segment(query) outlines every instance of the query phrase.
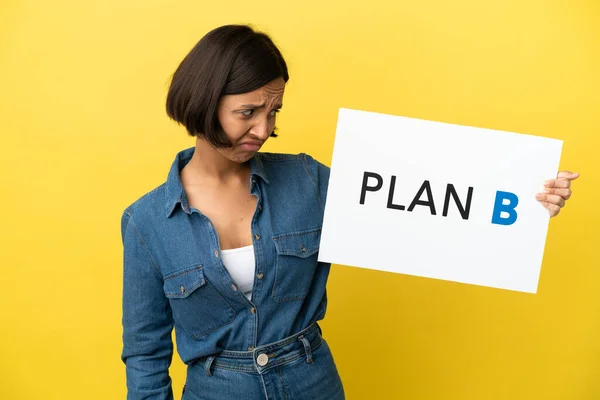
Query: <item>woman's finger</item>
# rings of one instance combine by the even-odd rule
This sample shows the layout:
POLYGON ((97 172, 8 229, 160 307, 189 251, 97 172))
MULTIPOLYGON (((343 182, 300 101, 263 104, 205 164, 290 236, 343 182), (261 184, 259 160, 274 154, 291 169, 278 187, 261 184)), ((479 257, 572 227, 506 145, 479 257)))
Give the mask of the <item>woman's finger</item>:
POLYGON ((558 215, 561 210, 561 207, 555 204, 544 201, 542 201, 541 204, 546 208, 547 208, 551 217, 558 215))
POLYGON ((544 187, 549 188, 570 188, 571 184, 571 180, 560 178, 562 179, 551 179, 544 182, 544 187))
POLYGON ((565 199, 560 196, 551 194, 539 193, 541 194, 536 195, 536 199, 539 201, 548 203, 553 204, 559 207, 563 207, 565 204, 565 199))
POLYGON ((553 195, 557 195, 561 197, 566 200, 567 200, 571 197, 572 193, 571 189, 569 188, 564 189, 560 188, 547 188, 543 190, 543 193, 553 195))
POLYGON ((574 180, 578 178, 579 177, 579 173, 577 172, 571 172, 567 170, 563 171, 560 171, 557 176, 558 179, 563 179, 574 180))

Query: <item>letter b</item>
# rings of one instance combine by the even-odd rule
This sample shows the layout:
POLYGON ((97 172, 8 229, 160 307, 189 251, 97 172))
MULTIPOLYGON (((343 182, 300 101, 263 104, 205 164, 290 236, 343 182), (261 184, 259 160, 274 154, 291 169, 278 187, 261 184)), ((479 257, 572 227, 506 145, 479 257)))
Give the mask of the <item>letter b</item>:
POLYGON ((508 225, 512 225, 517 219, 517 213, 515 209, 519 202, 518 198, 514 193, 499 191, 497 191, 496 196, 493 213, 492 220, 492 224, 508 225), (501 217, 501 214, 503 211, 509 214, 506 218, 501 217), (504 204, 504 200, 508 200, 508 204, 504 204))

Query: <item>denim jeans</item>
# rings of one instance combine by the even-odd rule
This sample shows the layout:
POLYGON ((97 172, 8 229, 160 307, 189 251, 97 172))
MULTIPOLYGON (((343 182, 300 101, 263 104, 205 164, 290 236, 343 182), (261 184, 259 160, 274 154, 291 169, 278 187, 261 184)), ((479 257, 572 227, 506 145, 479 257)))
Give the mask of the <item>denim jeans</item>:
POLYGON ((343 387, 333 358, 327 343, 322 337, 318 323, 314 323, 302 331, 285 339, 244 352, 232 351, 224 351, 215 357, 206 357, 188 366, 187 377, 182 400, 345 400, 343 387))

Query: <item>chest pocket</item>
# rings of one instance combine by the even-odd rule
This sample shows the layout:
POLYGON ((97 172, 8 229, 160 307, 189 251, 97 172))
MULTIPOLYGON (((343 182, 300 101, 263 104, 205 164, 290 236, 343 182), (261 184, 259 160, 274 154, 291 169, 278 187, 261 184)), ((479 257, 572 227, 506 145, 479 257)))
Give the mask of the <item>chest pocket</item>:
POLYGON ((235 317, 235 311, 210 283, 206 279, 201 265, 197 265, 187 269, 165 276, 163 288, 165 295, 169 299, 175 324, 180 326, 186 332, 196 339, 232 322, 235 317))
POLYGON ((276 270, 274 283, 272 293, 272 297, 275 301, 279 302, 303 300, 307 295, 310 290, 314 275, 316 271, 321 232, 321 228, 307 230, 283 234, 273 237, 277 253, 276 258, 276 270))

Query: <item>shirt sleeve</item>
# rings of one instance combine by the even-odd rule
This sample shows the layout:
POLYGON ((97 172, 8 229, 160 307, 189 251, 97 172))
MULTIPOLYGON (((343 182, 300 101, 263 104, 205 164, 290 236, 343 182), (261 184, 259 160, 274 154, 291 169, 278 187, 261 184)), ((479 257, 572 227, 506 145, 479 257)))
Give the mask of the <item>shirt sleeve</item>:
POLYGON ((122 240, 124 248, 123 257, 123 294, 122 301, 123 347, 121 358, 126 366, 127 400, 173 400, 172 385, 168 370, 172 361, 173 347, 171 335, 173 327, 172 315, 168 300, 164 294, 162 276, 134 222, 131 214, 126 211, 122 215, 121 228, 122 240))
MULTIPOLYGON (((327 195, 330 173, 330 167, 329 167, 314 159, 313 160, 315 167, 315 171, 316 180, 315 185, 318 197, 324 211, 327 195)), ((320 306, 323 311, 321 318, 324 318, 328 302, 327 290, 325 287, 320 306)), ((327 262, 318 261, 318 268, 326 274, 329 274, 331 263, 327 262)))
POLYGON ((327 166, 317 161, 318 166, 319 184, 319 194, 324 208, 325 204, 327 195, 330 173, 330 168, 327 166))
POLYGON ((315 159, 311 155, 306 155, 309 162, 308 170, 311 178, 315 187, 317 197, 322 210, 324 211, 326 200, 329 181, 330 173, 330 168, 315 159))

